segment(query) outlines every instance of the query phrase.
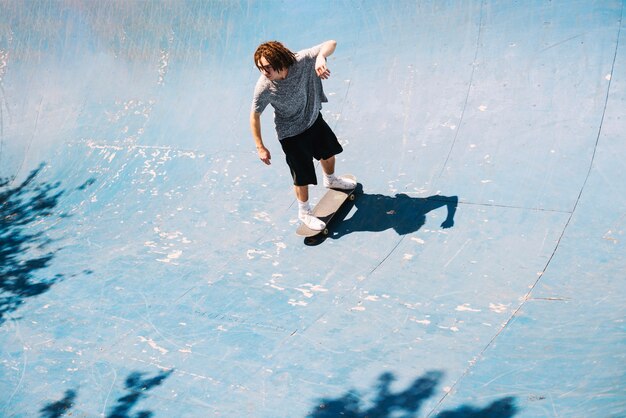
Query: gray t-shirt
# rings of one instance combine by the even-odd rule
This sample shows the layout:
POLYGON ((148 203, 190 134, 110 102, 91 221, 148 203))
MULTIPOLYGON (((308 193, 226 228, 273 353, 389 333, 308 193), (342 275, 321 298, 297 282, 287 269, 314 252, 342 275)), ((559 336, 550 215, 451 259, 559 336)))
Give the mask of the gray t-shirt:
POLYGON ((315 71, 315 63, 322 46, 321 44, 314 47, 300 51, 296 53, 296 62, 289 69, 287 77, 283 80, 272 81, 261 75, 255 87, 252 105, 252 110, 261 114, 269 103, 274 109, 274 118, 277 135, 279 140, 299 134, 311 127, 317 118, 322 107, 322 102, 328 101, 323 91, 322 83, 315 71))

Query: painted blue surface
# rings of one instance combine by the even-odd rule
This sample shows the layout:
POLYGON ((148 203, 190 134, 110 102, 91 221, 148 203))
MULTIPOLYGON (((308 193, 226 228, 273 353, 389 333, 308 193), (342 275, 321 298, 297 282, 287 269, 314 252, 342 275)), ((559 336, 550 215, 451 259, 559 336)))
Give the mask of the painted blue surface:
POLYGON ((623 172, 626 101, 623 1, 495 1, 469 2, 176 2, 75 2, 25 1, 0 3, 0 239, 0 417, 80 416, 283 417, 618 417, 626 415, 625 259, 626 189, 623 172), (274 158, 270 168, 259 162, 247 127, 252 89, 258 75, 250 57, 259 42, 277 38, 295 50, 332 38, 339 41, 324 88, 330 99, 323 112, 345 147, 337 169, 355 174, 362 184, 361 195, 328 240, 311 247, 294 234, 297 223, 290 177, 272 130, 271 111, 263 115, 263 132, 274 158))

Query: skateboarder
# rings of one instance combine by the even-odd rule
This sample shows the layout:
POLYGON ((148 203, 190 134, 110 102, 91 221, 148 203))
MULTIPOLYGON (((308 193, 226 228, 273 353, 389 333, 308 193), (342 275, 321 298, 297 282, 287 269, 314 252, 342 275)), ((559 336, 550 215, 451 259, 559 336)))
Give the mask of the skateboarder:
POLYGON ((277 41, 263 43, 255 51, 254 62, 261 73, 254 90, 250 122, 251 129, 256 145, 259 158, 266 164, 270 164, 271 154, 262 141, 260 117, 267 105, 271 104, 274 109, 274 118, 276 131, 292 175, 295 193, 299 208, 298 217, 309 228, 322 231, 325 227, 324 222, 312 215, 309 199, 308 186, 318 184, 313 159, 320 161, 324 175, 323 183, 326 188, 349 189, 356 187, 353 182, 335 176, 335 155, 343 151, 334 133, 323 119, 321 113, 322 103, 327 101, 320 80, 329 78, 330 73, 325 60, 335 51, 336 43, 333 39, 319 45, 294 53, 277 41))

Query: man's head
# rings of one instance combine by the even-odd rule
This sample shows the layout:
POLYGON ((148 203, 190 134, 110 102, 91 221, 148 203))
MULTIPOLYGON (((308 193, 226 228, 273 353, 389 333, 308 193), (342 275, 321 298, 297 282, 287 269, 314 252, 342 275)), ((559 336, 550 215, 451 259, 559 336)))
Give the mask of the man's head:
POLYGON ((288 49, 281 43, 277 41, 271 41, 259 45, 254 54, 254 62, 257 67, 268 79, 273 80, 284 78, 286 75, 286 70, 296 62, 295 54, 288 49))

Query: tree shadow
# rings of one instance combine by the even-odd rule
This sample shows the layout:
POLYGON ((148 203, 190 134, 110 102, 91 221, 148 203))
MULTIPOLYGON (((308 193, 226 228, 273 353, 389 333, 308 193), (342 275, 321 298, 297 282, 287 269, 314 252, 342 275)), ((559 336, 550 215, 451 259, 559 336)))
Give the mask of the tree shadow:
MULTIPOLYGON (((443 207, 447 207, 447 217, 440 226, 445 229, 454 227, 454 218, 458 203, 458 196, 451 196, 435 195, 424 198, 411 197, 405 194, 397 194, 393 196, 387 196, 380 194, 367 194, 362 192, 362 187, 359 183, 357 190, 357 196, 353 203, 357 210, 349 219, 337 224, 329 238, 336 239, 355 232, 381 232, 391 228, 399 235, 406 235, 417 231, 426 223, 426 214, 432 211, 443 207)), ((347 213, 337 219, 344 219, 347 213)), ((353 208, 345 207, 348 211, 353 208)))
MULTIPOLYGON (((161 385, 165 379, 169 377, 174 369, 160 372, 157 376, 143 379, 144 373, 136 372, 131 373, 126 379, 125 386, 128 393, 117 400, 117 404, 111 413, 106 418, 128 418, 132 416, 129 414, 136 404, 142 399, 147 397, 146 392, 157 386, 161 385)), ((138 418, 150 418, 153 414, 149 411, 139 411, 134 416, 138 418)))
MULTIPOLYGON (((350 418, 391 418, 400 416, 404 418, 416 417, 424 401, 435 395, 435 389, 443 377, 443 373, 439 371, 431 371, 418 378, 404 390, 393 393, 390 386, 396 379, 392 373, 383 373, 379 378, 373 390, 376 392, 372 402, 364 402, 363 398, 368 394, 362 394, 357 391, 352 390, 337 398, 325 398, 318 401, 315 409, 308 414, 306 418, 333 418, 337 417, 350 418)), ((483 408, 462 405, 458 409, 443 411, 434 416, 434 418, 512 418, 518 411, 513 397, 504 397, 483 408)))
POLYGON ((57 418, 61 417, 73 407, 74 401, 78 393, 74 390, 66 390, 64 398, 56 402, 50 403, 40 410, 41 414, 41 418, 57 418))
POLYGON ((509 418, 514 416, 519 411, 515 404, 515 397, 505 397, 493 402, 484 408, 480 408, 469 406, 462 406, 454 410, 444 411, 436 415, 434 418, 509 418))
POLYGON ((59 274, 45 278, 37 278, 37 272, 48 267, 54 257, 54 252, 46 250, 52 242, 40 229, 37 233, 37 225, 47 217, 54 215, 54 210, 64 192, 60 190, 60 183, 42 183, 36 181, 36 177, 43 168, 43 164, 31 173, 22 183, 15 187, 9 187, 10 181, 6 179, 0 179, 0 326, 6 319, 6 315, 15 311, 26 299, 46 292, 54 283, 63 280, 64 276, 59 274))
MULTIPOLYGON (((153 416, 153 412, 147 410, 139 411, 131 416, 131 410, 136 406, 139 401, 148 397, 147 392, 160 385, 172 374, 174 370, 170 370, 161 372, 154 377, 144 378, 145 373, 137 372, 131 373, 126 379, 125 384, 126 394, 117 399, 116 404, 113 409, 107 416, 107 418, 149 418, 153 416)), ((77 394, 77 390, 68 390, 65 394, 64 398, 58 401, 47 404, 40 411, 40 418, 58 418, 64 415, 71 415, 70 411, 73 407, 77 394)))
POLYGON ((409 413, 417 413, 423 401, 431 397, 435 388, 443 376, 442 372, 432 371, 417 379, 404 391, 393 393, 390 388, 396 377, 391 373, 385 373, 380 376, 375 388, 377 392, 372 406, 368 408, 362 405, 362 395, 356 391, 350 391, 337 399, 320 399, 317 408, 306 417, 311 418, 329 418, 338 417, 355 418, 378 417, 389 417, 400 412, 409 413))

